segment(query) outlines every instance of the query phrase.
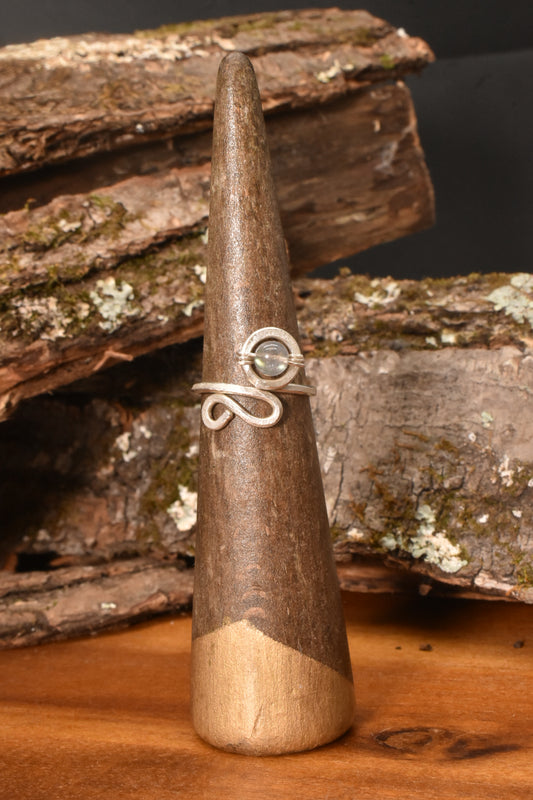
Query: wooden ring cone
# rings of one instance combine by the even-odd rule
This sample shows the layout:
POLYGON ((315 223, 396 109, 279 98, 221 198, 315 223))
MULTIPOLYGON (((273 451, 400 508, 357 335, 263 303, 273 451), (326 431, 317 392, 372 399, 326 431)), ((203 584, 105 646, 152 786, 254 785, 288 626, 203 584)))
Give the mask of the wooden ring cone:
MULTIPOLYGON (((194 594, 191 691, 193 723, 198 734, 206 741, 224 750, 257 755, 278 754, 309 749, 336 739, 351 726, 354 710, 353 680, 308 395, 280 391, 282 418, 271 427, 257 427, 236 415, 219 431, 201 425, 198 519, 194 594)), ((239 354, 250 335, 264 327, 278 328, 299 339, 289 276, 287 255, 274 189, 260 99, 252 65, 245 55, 235 52, 223 58, 218 75, 214 122, 208 267, 206 288, 203 384, 247 384, 239 354)), ((268 414, 263 401, 247 396, 235 398, 252 416, 268 414)))

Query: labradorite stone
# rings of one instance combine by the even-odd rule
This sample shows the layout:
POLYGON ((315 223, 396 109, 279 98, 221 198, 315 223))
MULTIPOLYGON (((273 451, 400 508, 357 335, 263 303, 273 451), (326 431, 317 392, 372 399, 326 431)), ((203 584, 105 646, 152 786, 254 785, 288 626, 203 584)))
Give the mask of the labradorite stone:
POLYGON ((274 378, 282 375, 287 369, 289 365, 289 358, 290 354, 286 346, 281 342, 274 340, 268 340, 260 344, 255 351, 254 356, 254 367, 259 375, 266 378, 274 378))

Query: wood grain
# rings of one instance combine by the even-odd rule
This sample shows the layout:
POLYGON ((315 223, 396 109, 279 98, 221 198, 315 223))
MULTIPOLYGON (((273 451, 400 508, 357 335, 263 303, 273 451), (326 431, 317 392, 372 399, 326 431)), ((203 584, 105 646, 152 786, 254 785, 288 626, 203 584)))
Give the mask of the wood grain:
POLYGON ((0 766, 4 796, 18 800, 49 800, 56 797, 77 797, 81 800, 156 800, 208 800, 224 796, 246 800, 355 800, 524 800, 533 793, 533 698, 529 688, 533 679, 533 609, 499 602, 443 601, 352 595, 344 598, 358 702, 356 725, 345 737, 331 745, 305 754, 259 758, 229 754, 211 748, 194 735, 188 709, 188 680, 191 622, 189 616, 151 623, 121 633, 0 654, 0 766), (429 642, 433 651, 418 649, 429 642))

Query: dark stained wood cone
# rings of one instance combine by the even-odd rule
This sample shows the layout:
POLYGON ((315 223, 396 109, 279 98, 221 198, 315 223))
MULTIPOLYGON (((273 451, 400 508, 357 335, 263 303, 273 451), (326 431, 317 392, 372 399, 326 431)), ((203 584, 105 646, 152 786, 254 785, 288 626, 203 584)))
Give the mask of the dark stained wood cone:
MULTIPOLYGON (((210 420, 229 419, 219 430, 201 424, 199 498, 193 621, 192 674, 192 711, 195 728, 203 739, 225 750, 260 755, 311 749, 339 737, 352 723, 354 706, 352 674, 308 396, 281 387, 273 396, 281 401, 282 417, 269 427, 257 427, 237 414, 232 416, 214 389, 209 393, 204 384, 226 384, 249 387, 257 374, 253 355, 244 370, 242 352, 249 337, 263 327, 277 328, 298 339, 285 244, 274 189, 260 100, 253 68, 244 54, 232 53, 223 60, 219 72, 215 108, 203 376, 203 414, 211 403, 210 420)), ((227 390, 228 395, 254 417, 270 415, 266 401, 227 390)), ((296 354, 295 384, 301 387, 305 379, 296 354)))

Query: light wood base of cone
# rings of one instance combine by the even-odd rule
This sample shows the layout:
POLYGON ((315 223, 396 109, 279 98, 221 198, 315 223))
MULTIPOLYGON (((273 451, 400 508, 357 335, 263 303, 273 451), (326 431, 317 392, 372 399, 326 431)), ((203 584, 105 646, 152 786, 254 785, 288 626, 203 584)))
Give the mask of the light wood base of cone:
POLYGON ((355 703, 352 683, 333 669, 265 635, 246 620, 242 620, 195 639, 192 648, 192 711, 194 727, 204 740, 223 750, 254 755, 271 755, 308 750, 332 741, 347 731, 353 720, 355 703))

